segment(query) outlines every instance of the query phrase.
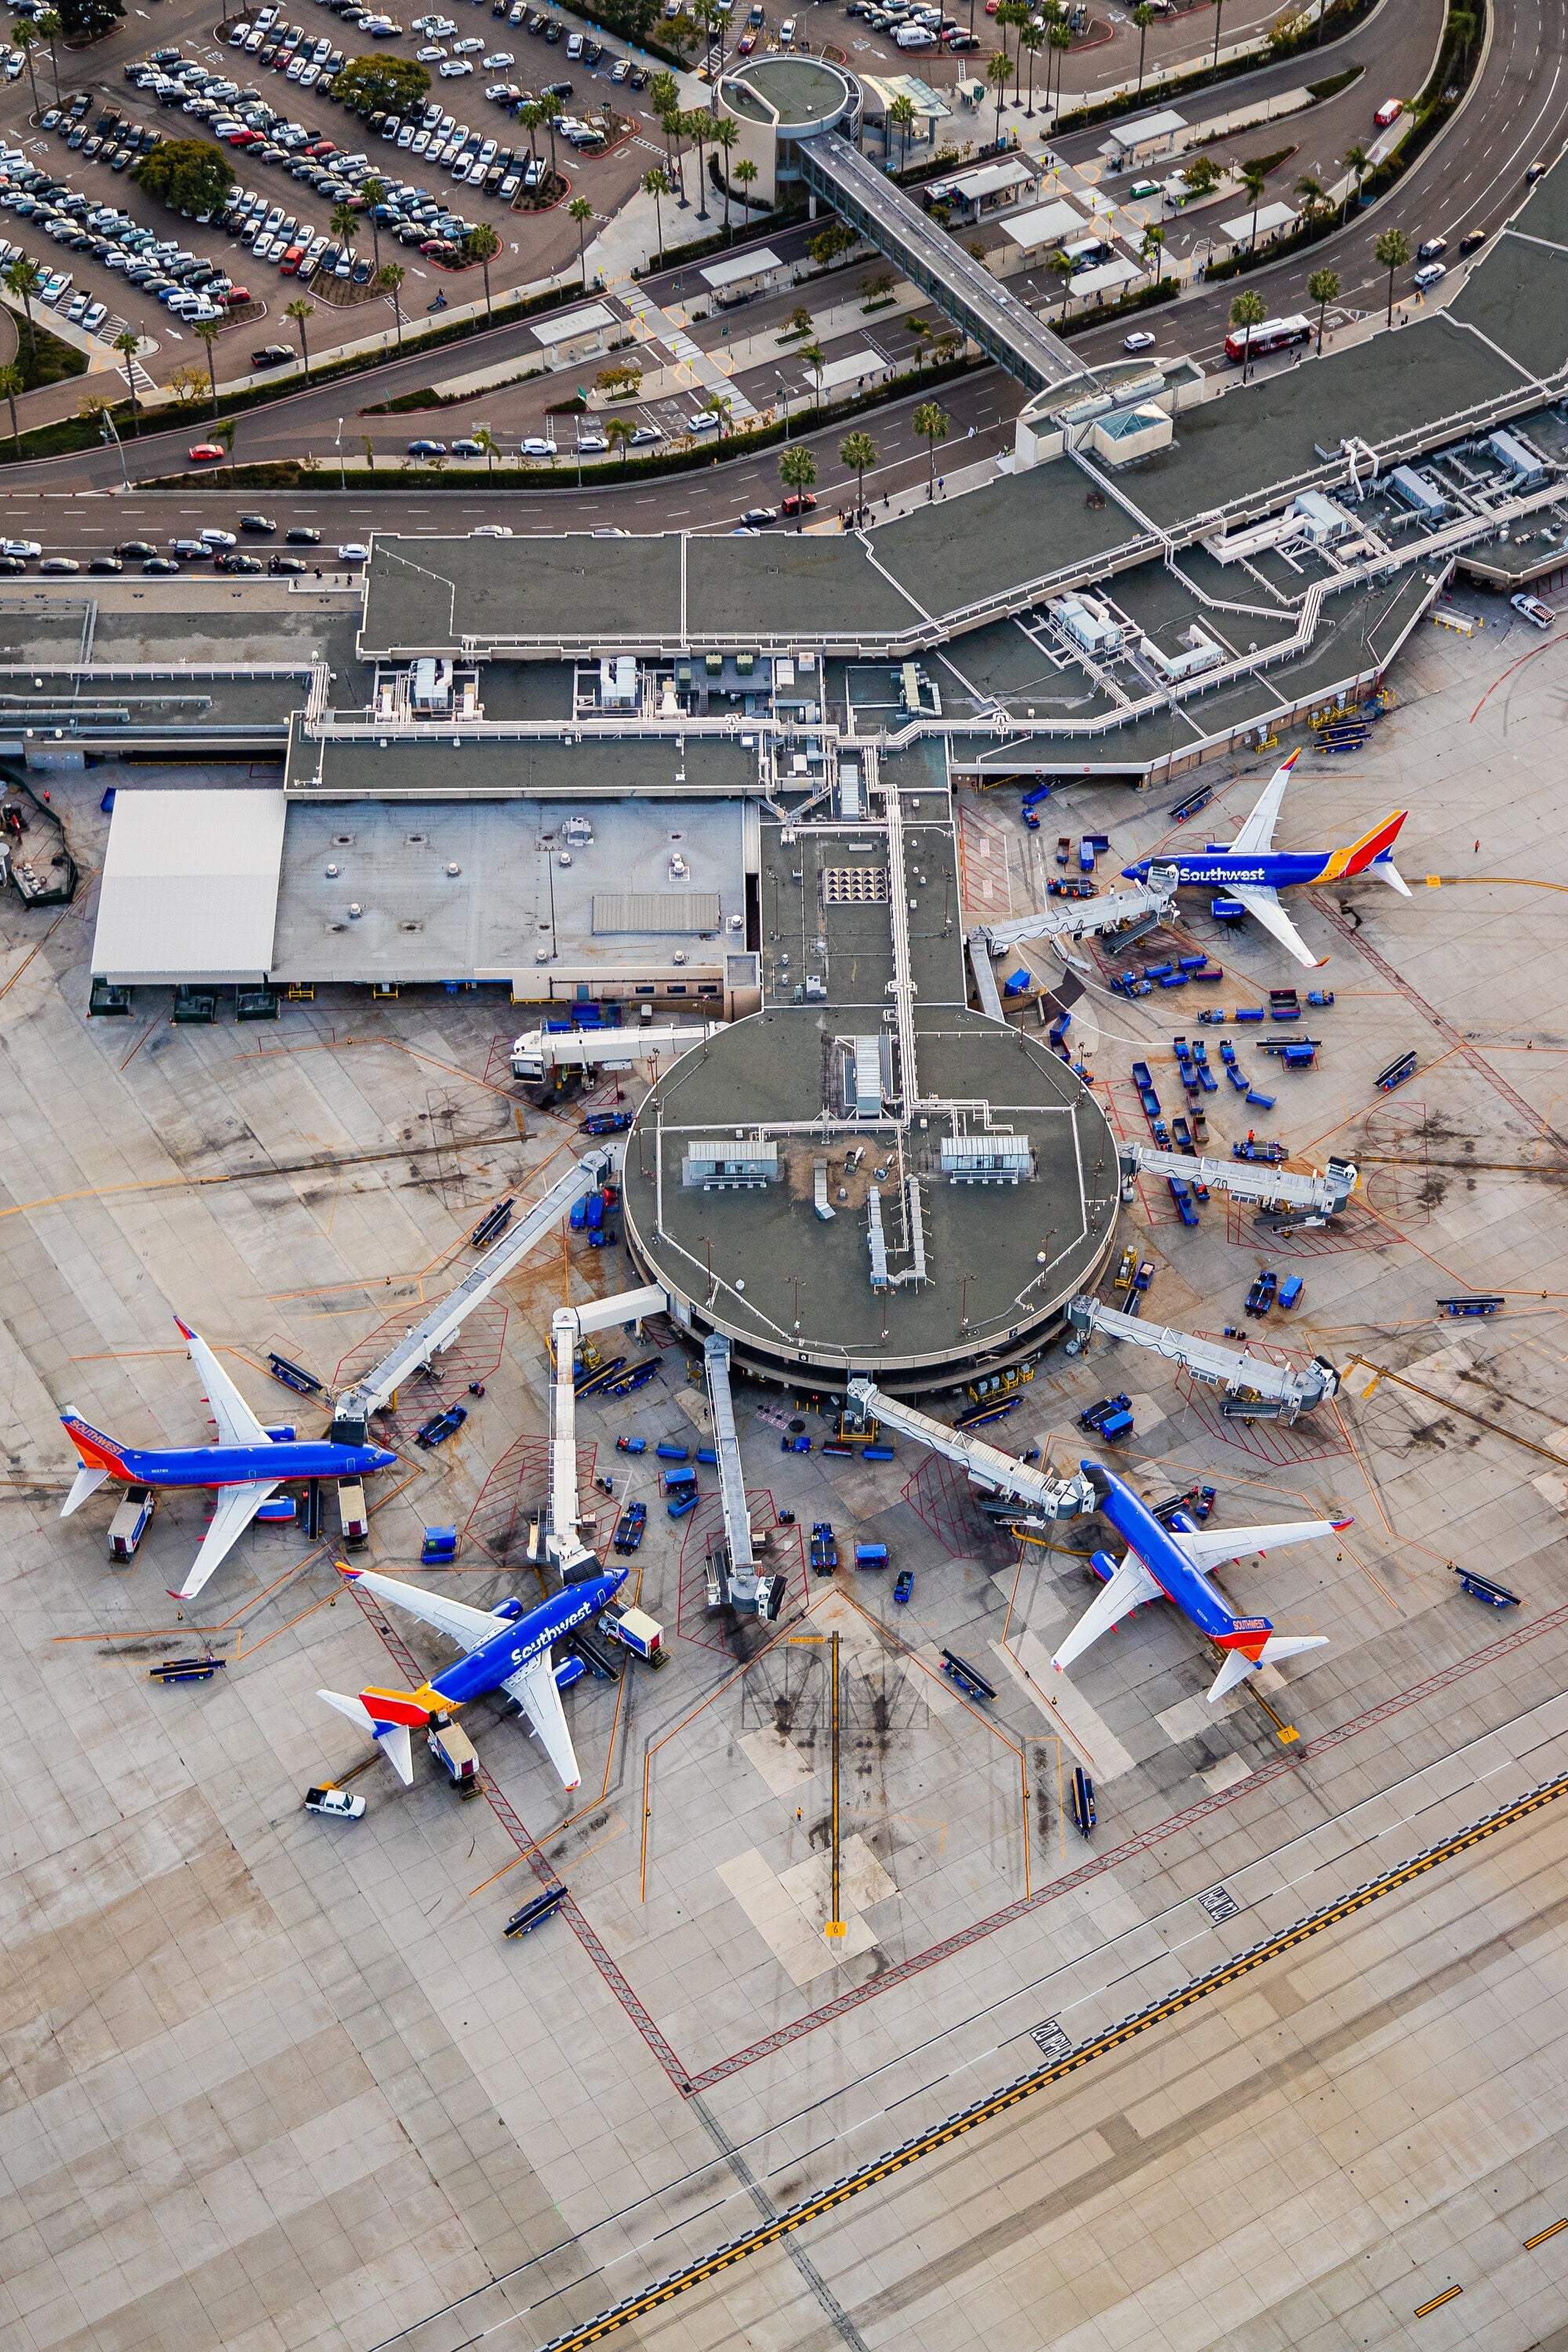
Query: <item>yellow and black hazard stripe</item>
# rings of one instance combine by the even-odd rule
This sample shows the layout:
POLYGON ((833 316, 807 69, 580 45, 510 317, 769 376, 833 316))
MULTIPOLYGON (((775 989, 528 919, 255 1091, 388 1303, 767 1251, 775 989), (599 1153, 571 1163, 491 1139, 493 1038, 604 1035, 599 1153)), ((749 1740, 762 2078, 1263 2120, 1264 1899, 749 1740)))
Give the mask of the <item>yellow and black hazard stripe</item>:
POLYGON ((578 2352, 718 2275, 1125 2044, 1519 1822, 1568 1792, 1568 1773, 1545 1784, 1208 1972, 1055 2062, 984 2098, 742 2236, 546 2344, 540 2352, 578 2352))

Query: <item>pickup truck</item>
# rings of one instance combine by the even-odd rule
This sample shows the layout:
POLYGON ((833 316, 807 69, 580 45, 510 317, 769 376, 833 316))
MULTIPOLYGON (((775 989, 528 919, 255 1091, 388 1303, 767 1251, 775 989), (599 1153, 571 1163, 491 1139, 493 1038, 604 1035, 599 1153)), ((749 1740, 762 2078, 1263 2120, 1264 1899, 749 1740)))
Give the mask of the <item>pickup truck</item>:
POLYGON ((304 1800, 304 1808, 317 1813, 335 1818, 356 1819, 363 1817, 366 1809, 365 1799, 331 1784, 308 1789, 304 1800))
POLYGON ((839 1561, 836 1536, 831 1523, 814 1523, 812 1531, 810 1551, 812 1569, 819 1575, 830 1574, 838 1567, 839 1561))

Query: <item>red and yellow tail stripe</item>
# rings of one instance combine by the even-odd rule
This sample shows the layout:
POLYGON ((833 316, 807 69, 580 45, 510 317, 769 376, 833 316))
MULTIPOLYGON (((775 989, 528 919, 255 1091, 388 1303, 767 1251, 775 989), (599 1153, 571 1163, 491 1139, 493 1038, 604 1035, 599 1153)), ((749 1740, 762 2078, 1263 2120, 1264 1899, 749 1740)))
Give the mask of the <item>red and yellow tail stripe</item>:
POLYGON ((447 1710, 452 1704, 427 1685, 416 1692, 397 1691, 370 1686, 363 1687, 359 1695, 362 1703, 378 1724, 396 1724, 422 1729, 426 1727, 431 1715, 447 1710))
POLYGON ((1390 850, 1409 812, 1396 811, 1353 844, 1331 852, 1320 872, 1311 878, 1318 883, 1350 877, 1363 873, 1381 856, 1390 850))

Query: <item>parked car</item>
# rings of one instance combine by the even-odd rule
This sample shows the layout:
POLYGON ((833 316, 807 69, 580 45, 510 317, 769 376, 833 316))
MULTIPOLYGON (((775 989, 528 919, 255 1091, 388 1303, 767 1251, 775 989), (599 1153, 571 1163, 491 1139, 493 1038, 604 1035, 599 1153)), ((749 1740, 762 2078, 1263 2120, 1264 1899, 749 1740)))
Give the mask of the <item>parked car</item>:
POLYGON ((1510 608, 1542 630, 1550 629, 1556 618, 1555 611, 1538 597, 1527 592, 1519 592, 1510 598, 1510 608))

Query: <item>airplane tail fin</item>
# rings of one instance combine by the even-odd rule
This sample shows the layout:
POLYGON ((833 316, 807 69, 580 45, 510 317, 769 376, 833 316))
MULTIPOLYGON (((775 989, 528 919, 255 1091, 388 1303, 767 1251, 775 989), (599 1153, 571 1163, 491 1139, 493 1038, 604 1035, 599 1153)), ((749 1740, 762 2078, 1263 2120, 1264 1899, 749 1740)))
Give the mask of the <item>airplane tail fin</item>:
POLYGON ((126 1478, 130 1475, 121 1447, 68 1409, 59 1418, 77 1452, 80 1466, 61 1511, 61 1517, 69 1517, 110 1475, 126 1478))
POLYGON ((1277 1636, 1264 1620, 1240 1624, 1231 1634, 1219 1636, 1220 1645, 1229 1653, 1206 1696, 1213 1706, 1258 1668, 1327 1644, 1327 1636, 1277 1636), (1263 1638, 1257 1638, 1260 1628, 1263 1638))
MULTIPOLYGON (((324 1689, 318 1692, 319 1697, 374 1738, 405 1786, 412 1785, 413 1770, 410 1725, 406 1719, 387 1719, 378 1706, 373 1709, 363 1696, 351 1696, 324 1689)), ((426 1719, 422 1712, 419 1717, 421 1724, 426 1719)))
POLYGON ((1407 897, 1411 894, 1394 865, 1391 851, 1409 812, 1395 811, 1350 846, 1332 854, 1324 880, 1346 879, 1370 873, 1407 897))

